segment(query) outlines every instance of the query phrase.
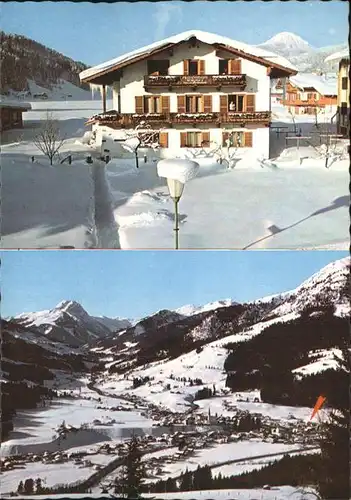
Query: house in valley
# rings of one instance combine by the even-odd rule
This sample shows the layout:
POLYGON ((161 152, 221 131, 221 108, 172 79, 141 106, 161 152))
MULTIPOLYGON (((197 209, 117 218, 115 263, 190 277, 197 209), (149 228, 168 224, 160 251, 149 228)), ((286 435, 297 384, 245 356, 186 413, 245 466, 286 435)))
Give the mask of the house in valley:
POLYGON ((103 112, 89 121, 97 132, 109 128, 128 131, 143 123, 159 134, 160 157, 183 156, 188 148, 212 148, 231 145, 241 152, 256 150, 254 155, 269 158, 269 129, 271 121, 270 102, 271 80, 280 78, 284 80, 298 72, 285 58, 258 48, 221 36, 200 31, 187 31, 142 48, 81 72, 80 76, 81 82, 102 86, 103 112), (106 87, 113 87, 113 110, 106 111, 106 87))
POLYGON ((331 55, 326 58, 324 62, 331 62, 329 61, 339 60, 337 91, 337 133, 342 135, 345 137, 349 137, 350 133, 350 61, 349 50, 345 49, 345 50, 331 55))
POLYGON ((31 104, 21 101, 14 101, 7 99, 0 99, 0 131, 19 128, 23 128, 23 120, 22 113, 31 109, 31 104))
POLYGON ((295 114, 312 114, 336 111, 337 101, 337 80, 335 76, 331 75, 320 75, 309 73, 301 73, 290 77, 285 89, 285 97, 281 100, 282 104, 288 108, 290 113, 295 114))

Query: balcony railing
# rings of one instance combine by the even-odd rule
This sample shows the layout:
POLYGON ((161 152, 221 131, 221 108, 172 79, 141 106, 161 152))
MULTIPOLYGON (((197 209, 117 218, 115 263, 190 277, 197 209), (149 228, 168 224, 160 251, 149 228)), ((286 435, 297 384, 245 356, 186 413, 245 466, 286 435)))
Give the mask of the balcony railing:
POLYGON ((213 86, 217 87, 228 86, 236 86, 244 89, 246 85, 246 74, 241 74, 239 75, 150 75, 144 77, 144 85, 146 88, 151 87, 163 87, 165 86, 170 88, 184 86, 196 87, 201 86, 213 86))
POLYGON ((206 113, 178 113, 158 114, 154 113, 132 114, 119 114, 115 112, 110 112, 103 114, 93 116, 86 124, 97 123, 115 128, 132 128, 143 123, 150 125, 168 127, 178 124, 197 124, 206 123, 216 125, 238 123, 236 124, 255 123, 260 123, 269 124, 271 120, 271 113, 268 111, 257 111, 253 112, 236 112, 220 113, 216 112, 206 113))

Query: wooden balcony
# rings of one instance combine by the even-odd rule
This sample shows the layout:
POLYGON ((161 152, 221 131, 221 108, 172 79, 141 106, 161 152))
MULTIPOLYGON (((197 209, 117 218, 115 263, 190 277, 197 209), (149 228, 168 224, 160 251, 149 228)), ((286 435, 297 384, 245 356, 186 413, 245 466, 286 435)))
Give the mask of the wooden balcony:
POLYGON ((171 128, 175 125, 180 124, 187 124, 194 125, 206 123, 218 128, 222 124, 236 124, 245 126, 248 123, 256 123, 269 125, 271 120, 271 113, 268 111, 256 111, 254 112, 236 112, 220 113, 216 112, 206 113, 180 113, 158 114, 154 113, 134 114, 119 114, 115 112, 110 112, 103 114, 93 116, 86 124, 98 123, 99 125, 106 126, 117 129, 122 128, 133 128, 144 123, 151 126, 160 127, 167 127, 171 128))
POLYGON ((224 86, 234 86, 239 88, 243 91, 246 86, 246 75, 242 74, 238 75, 161 75, 150 75, 144 77, 144 89, 159 87, 166 87, 170 90, 174 87, 190 87, 194 89, 198 87, 215 87, 219 89, 224 86))

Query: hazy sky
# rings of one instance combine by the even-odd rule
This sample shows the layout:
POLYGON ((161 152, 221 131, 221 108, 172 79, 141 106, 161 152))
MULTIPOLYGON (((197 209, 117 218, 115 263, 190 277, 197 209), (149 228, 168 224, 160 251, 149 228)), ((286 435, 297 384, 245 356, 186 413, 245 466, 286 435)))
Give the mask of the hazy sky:
POLYGON ((279 1, 263 2, 258 0, 251 2, 242 1, 190 2, 180 2, 171 0, 162 2, 142 2, 92 3, 84 2, 72 3, 63 1, 51 2, 8 2, 0 3, 0 17, 1 29, 8 33, 22 34, 66 55, 89 65, 97 64, 118 56, 124 53, 177 33, 188 30, 197 29, 216 33, 251 44, 259 44, 278 33, 284 31, 289 31, 301 36, 313 46, 318 47, 346 43, 348 36, 348 2, 339 0, 325 1, 315 0, 302 2, 294 1, 283 2, 279 1))
POLYGON ((190 303, 200 305, 220 299, 229 298, 239 301, 255 300, 264 296, 289 290, 296 287, 305 279, 328 263, 346 256, 349 252, 319 251, 123 251, 110 250, 62 251, 49 250, 45 251, 2 251, 2 313, 4 317, 19 313, 54 308, 62 299, 78 300, 91 314, 137 318, 164 308, 174 309, 190 303))

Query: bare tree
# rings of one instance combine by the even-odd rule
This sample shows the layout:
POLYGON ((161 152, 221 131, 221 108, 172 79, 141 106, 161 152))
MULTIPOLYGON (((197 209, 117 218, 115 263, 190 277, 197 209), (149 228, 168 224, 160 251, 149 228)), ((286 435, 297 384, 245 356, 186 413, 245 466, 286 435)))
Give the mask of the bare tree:
POLYGON ((45 121, 40 131, 34 138, 34 144, 44 155, 48 157, 50 161, 50 165, 52 165, 54 157, 59 154, 59 152, 62 147, 66 137, 61 137, 59 128, 58 121, 53 119, 52 115, 48 113, 45 121))

